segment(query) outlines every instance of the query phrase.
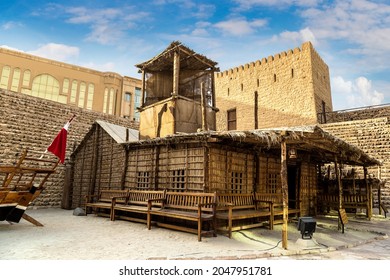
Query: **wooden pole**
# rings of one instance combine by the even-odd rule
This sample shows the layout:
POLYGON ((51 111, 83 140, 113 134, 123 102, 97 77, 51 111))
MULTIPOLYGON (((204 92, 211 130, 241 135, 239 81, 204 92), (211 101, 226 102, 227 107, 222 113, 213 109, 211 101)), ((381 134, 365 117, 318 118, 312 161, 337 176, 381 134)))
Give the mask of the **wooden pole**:
MULTIPOLYGON (((143 107, 145 103, 145 95, 146 87, 145 89, 146 85, 146 75, 145 70, 142 70, 142 82, 141 99, 141 105, 139 106, 143 107)), ((134 101, 135 99, 135 94, 133 99, 134 101)))
POLYGON ((180 56, 179 52, 175 51, 174 53, 173 70, 173 90, 172 95, 174 96, 178 96, 179 92, 179 85, 180 67, 180 56))
MULTIPOLYGON (((343 193, 341 179, 339 170, 338 165, 338 159, 336 154, 335 156, 334 161, 336 177, 337 181, 337 183, 339 191, 339 213, 343 206, 343 193)), ((342 223, 340 217, 340 215, 338 215, 338 228, 339 230, 342 226, 342 223)))
POLYGON ((282 236, 282 247, 285 249, 289 248, 288 247, 288 188, 287 167, 287 148, 285 139, 283 139, 281 143, 281 183, 282 187, 283 203, 283 215, 282 236))
POLYGON ((366 193, 367 199, 367 217, 370 221, 371 220, 372 214, 372 185, 368 183, 367 174, 368 174, 367 169, 368 168, 364 166, 364 177, 366 188, 367 195, 366 193))
POLYGON ((202 121, 202 131, 206 131, 208 130, 207 119, 207 104, 205 91, 204 86, 204 82, 202 82, 201 85, 201 103, 202 121))

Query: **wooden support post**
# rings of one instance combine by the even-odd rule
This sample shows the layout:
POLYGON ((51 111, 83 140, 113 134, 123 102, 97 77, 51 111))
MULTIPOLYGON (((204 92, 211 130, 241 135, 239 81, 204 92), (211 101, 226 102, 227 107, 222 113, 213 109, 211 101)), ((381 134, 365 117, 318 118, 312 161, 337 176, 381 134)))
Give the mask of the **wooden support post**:
POLYGON ((364 178, 366 187, 367 203, 367 211, 366 215, 369 220, 371 220, 372 214, 372 185, 368 183, 367 174, 368 174, 367 169, 368 168, 364 166, 363 168, 364 170, 364 178))
POLYGON ((173 90, 172 95, 174 96, 178 96, 179 92, 179 86, 180 68, 180 54, 176 51, 174 52, 173 71, 173 90))
POLYGON ((22 217, 22 218, 31 223, 37 226, 43 226, 43 224, 42 224, 30 216, 25 213, 24 213, 22 217))
POLYGON ((202 131, 208 131, 207 116, 207 100, 204 86, 204 82, 202 82, 201 85, 201 103, 202 121, 202 131))
POLYGON ((285 249, 289 248, 288 247, 288 187, 287 166, 287 148, 285 139, 283 139, 281 143, 281 180, 283 199, 283 215, 282 236, 282 247, 285 249))
MULTIPOLYGON (((143 107, 145 103, 145 99, 146 83, 146 75, 145 70, 142 70, 142 82, 141 99, 141 107, 143 107)), ((132 99, 135 100, 135 97, 132 99)))
MULTIPOLYGON (((340 171, 338 167, 338 159, 336 154, 334 160, 336 179, 337 179, 337 183, 339 191, 339 210, 343 208, 343 193, 342 184, 341 180, 340 171)), ((339 230, 342 226, 342 221, 340 220, 340 216, 339 214, 338 223, 338 228, 339 230)))

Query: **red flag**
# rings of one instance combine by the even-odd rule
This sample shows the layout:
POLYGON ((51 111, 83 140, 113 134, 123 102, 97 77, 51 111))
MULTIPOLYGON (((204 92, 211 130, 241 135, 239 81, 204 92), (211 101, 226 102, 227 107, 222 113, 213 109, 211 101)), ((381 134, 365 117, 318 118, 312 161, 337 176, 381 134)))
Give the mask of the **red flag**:
POLYGON ((66 150, 67 134, 67 130, 69 126, 69 121, 60 131, 49 147, 46 149, 51 152, 59 158, 61 163, 64 163, 66 150))
POLYGON ((73 119, 75 116, 74 114, 72 117, 65 125, 60 131, 56 137, 47 149, 49 151, 58 157, 61 163, 64 163, 66 151, 67 137, 67 130, 69 129, 70 123, 73 119))

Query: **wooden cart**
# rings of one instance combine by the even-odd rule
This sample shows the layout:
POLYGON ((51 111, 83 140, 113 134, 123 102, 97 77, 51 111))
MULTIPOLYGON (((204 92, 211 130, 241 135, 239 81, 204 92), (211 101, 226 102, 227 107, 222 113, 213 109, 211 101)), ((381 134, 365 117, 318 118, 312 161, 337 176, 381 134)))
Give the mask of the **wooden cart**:
POLYGON ((15 164, 11 165, 0 165, 0 221, 7 221, 11 223, 18 223, 22 218, 38 226, 42 226, 43 225, 25 213, 25 211, 30 203, 38 197, 44 189, 44 185, 50 175, 54 173, 59 161, 58 159, 48 159, 29 157, 27 155, 27 150, 25 150, 15 164))

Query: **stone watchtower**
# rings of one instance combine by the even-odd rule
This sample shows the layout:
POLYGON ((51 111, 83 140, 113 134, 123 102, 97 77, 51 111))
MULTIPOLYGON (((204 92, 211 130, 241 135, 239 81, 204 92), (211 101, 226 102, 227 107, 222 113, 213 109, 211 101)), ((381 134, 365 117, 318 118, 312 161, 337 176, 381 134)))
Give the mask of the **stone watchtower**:
POLYGON ((332 104, 329 71, 328 67, 318 54, 310 42, 302 43, 301 48, 297 48, 276 54, 272 56, 225 71, 216 73, 215 85, 217 96, 217 101, 220 112, 217 117, 217 130, 245 130, 276 127, 311 125, 318 123, 324 112, 332 111, 332 104))
POLYGON ((142 72, 142 90, 140 112, 140 139, 148 139, 158 137, 162 137, 178 133, 187 133, 196 132, 200 130, 216 130, 216 112, 214 90, 214 72, 219 69, 216 68, 217 63, 203 56, 196 53, 179 42, 175 41, 170 44, 164 51, 153 58, 145 62, 136 65, 142 72))

